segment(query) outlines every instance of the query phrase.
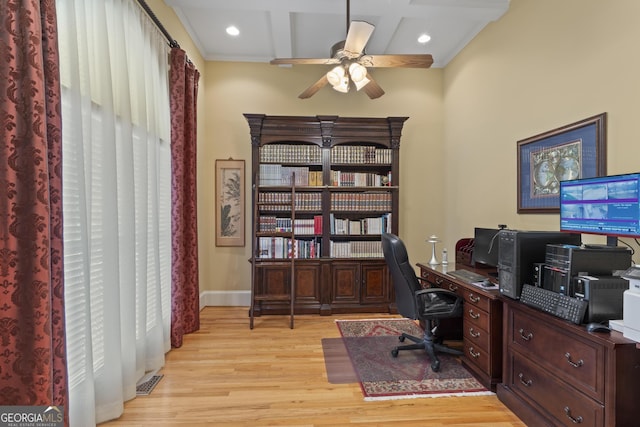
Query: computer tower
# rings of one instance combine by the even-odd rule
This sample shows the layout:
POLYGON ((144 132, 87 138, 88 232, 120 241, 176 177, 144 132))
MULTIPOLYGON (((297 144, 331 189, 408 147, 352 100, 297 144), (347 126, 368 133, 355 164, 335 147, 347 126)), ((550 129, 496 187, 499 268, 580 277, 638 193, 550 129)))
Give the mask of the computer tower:
POLYGON ((543 283, 544 288, 565 295, 570 295, 571 282, 577 276, 593 276, 597 275, 610 276, 616 271, 628 269, 632 264, 632 253, 629 248, 621 246, 581 246, 565 244, 548 244, 546 248, 543 283))
POLYGON ((611 276, 578 276, 573 278, 570 292, 570 296, 587 301, 587 308, 584 321, 586 323, 597 322, 601 323, 610 320, 623 319, 624 292, 629 289, 629 281, 621 277, 611 276))
POLYGON ((535 285, 534 268, 535 263, 545 263, 546 244, 557 243, 563 243, 577 245, 581 244, 581 234, 545 231, 501 230, 498 237, 499 249, 498 272, 498 283, 501 294, 514 299, 519 298, 523 284, 535 285))

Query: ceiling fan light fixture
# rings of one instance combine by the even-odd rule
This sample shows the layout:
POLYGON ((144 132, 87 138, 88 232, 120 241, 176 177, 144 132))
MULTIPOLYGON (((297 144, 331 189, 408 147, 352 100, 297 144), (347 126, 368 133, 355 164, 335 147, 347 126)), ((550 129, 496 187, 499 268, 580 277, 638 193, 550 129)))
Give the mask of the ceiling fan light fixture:
POLYGON ((344 75, 339 84, 333 85, 333 89, 339 92, 343 93, 347 93, 349 90, 349 80, 348 76, 344 75))
POLYGON ((369 79, 366 77, 363 78, 363 79, 357 82, 354 79, 354 83, 358 91, 368 84, 369 82, 370 84, 370 79, 369 79))
POLYGON ((354 83, 357 83, 367 78, 366 77, 367 71, 365 67, 360 64, 356 62, 354 62, 349 65, 349 74, 354 83))
POLYGON ((335 86, 340 85, 345 77, 345 72, 344 68, 340 65, 335 67, 326 74, 327 79, 330 84, 335 87, 335 86))
POLYGON ((231 36, 238 36, 240 33, 239 29, 235 26, 232 25, 226 28, 226 33, 231 36))

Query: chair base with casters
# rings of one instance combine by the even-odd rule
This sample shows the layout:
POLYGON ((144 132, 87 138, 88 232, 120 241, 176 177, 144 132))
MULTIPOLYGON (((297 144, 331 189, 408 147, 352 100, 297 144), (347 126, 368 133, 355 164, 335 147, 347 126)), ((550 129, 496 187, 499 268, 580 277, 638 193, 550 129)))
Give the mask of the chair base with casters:
POLYGON ((464 353, 460 350, 454 349, 442 344, 442 338, 433 336, 433 325, 430 323, 426 329, 424 335, 422 338, 405 333, 399 336, 399 341, 403 342, 407 339, 415 343, 396 347, 391 350, 391 354, 394 358, 398 356, 400 350, 425 350, 431 361, 430 365, 434 373, 440 370, 440 361, 436 353, 445 353, 460 356, 464 353))

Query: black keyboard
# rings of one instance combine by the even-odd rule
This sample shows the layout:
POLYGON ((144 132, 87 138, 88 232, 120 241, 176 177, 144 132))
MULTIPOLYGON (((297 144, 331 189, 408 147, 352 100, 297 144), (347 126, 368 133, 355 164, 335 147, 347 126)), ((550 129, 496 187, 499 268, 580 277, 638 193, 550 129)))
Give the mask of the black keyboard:
POLYGON ((446 273, 456 278, 468 283, 479 282, 485 280, 486 276, 467 270, 462 269, 450 271, 446 273))
POLYGON ((520 297, 520 302, 553 315, 562 319, 570 321, 576 324, 582 324, 587 306, 587 302, 581 299, 571 297, 549 290, 525 284, 522 289, 520 297))

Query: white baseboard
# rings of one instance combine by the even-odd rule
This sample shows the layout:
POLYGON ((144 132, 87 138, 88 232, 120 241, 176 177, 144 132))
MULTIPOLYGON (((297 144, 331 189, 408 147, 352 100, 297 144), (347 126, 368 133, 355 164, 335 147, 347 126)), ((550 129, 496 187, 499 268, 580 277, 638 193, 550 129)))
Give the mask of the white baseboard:
POLYGON ((200 295, 200 309, 201 309, 207 306, 243 306, 250 307, 251 291, 203 291, 200 295))

